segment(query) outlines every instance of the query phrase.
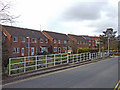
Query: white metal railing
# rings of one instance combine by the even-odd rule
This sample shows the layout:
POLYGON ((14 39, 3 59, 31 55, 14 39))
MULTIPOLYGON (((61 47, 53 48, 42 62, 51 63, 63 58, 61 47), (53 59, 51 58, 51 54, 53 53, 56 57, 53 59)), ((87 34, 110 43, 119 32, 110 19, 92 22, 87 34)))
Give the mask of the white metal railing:
POLYGON ((9 75, 17 74, 20 73, 24 73, 31 70, 37 70, 41 68, 46 67, 46 68, 52 66, 59 65, 57 64, 71 63, 80 62, 84 61, 97 59, 103 57, 107 56, 106 55, 97 53, 81 53, 79 54, 57 54, 45 55, 31 56, 27 57, 23 57, 9 58, 9 75))

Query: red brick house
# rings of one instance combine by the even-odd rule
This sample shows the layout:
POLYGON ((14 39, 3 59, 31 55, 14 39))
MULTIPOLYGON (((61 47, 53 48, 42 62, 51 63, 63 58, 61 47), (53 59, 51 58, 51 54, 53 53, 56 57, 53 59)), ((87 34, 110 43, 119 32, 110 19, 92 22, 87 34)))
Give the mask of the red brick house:
POLYGON ((96 36, 89 36, 91 39, 91 48, 96 49, 97 49, 97 44, 99 44, 100 37, 96 36))
POLYGON ((67 53, 68 48, 68 44, 69 40, 72 40, 65 34, 54 32, 42 30, 44 31, 42 31, 44 34, 45 35, 49 38, 50 42, 51 50, 52 48, 52 53, 67 53))
POLYGON ((88 36, 84 36, 78 35, 68 34, 68 38, 69 36, 74 42, 74 47, 76 47, 74 50, 74 52, 78 52, 76 51, 80 48, 89 48, 89 42, 90 38, 88 36))
POLYGON ((11 57, 16 57, 32 55, 36 55, 41 52, 45 51, 49 52, 49 39, 40 31, 34 30, 23 28, 16 27, 10 26, 8 26, 2 25, 2 31, 4 35, 6 38, 7 44, 9 48, 10 56, 11 57), (29 49, 29 54, 28 52, 29 49))

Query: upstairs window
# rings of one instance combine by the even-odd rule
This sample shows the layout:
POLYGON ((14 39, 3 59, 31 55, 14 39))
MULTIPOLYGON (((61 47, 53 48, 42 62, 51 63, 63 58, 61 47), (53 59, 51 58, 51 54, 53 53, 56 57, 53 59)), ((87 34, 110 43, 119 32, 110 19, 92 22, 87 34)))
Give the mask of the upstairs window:
POLYGON ((68 43, 66 42, 68 41, 64 40, 64 44, 68 43))
POLYGON ((37 42, 36 38, 32 38, 32 43, 36 43, 37 42))
POLYGON ((54 40, 54 43, 56 43, 56 40, 54 40))
POLYGON ((46 38, 45 43, 48 43, 48 39, 47 40, 46 38))
POLYGON ((91 44, 88 45, 91 46, 91 44))
POLYGON ((43 39, 41 37, 40 42, 41 43, 43 43, 43 39))
POLYGON ((58 40, 58 44, 60 44, 60 40, 58 40))
POLYGON ((13 40, 14 42, 18 42, 18 37, 14 37, 13 40))

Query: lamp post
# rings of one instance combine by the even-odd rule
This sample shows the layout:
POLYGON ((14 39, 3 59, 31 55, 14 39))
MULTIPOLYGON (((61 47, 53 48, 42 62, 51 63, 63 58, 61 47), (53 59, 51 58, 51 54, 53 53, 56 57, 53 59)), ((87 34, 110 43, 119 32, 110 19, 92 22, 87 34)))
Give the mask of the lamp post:
POLYGON ((29 37, 25 37, 28 39, 28 58, 30 54, 30 38, 29 37))
POLYGON ((109 56, 109 52, 110 46, 109 48, 110 45, 109 44, 110 40, 109 42, 110 38, 109 36, 108 38, 108 54, 109 56))

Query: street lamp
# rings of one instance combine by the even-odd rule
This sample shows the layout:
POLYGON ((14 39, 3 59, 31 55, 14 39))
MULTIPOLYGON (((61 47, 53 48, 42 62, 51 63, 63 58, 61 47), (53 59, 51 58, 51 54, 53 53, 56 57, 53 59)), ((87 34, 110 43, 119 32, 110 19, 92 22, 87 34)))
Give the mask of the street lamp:
POLYGON ((30 54, 30 38, 29 37, 25 37, 28 39, 28 57, 30 54))

